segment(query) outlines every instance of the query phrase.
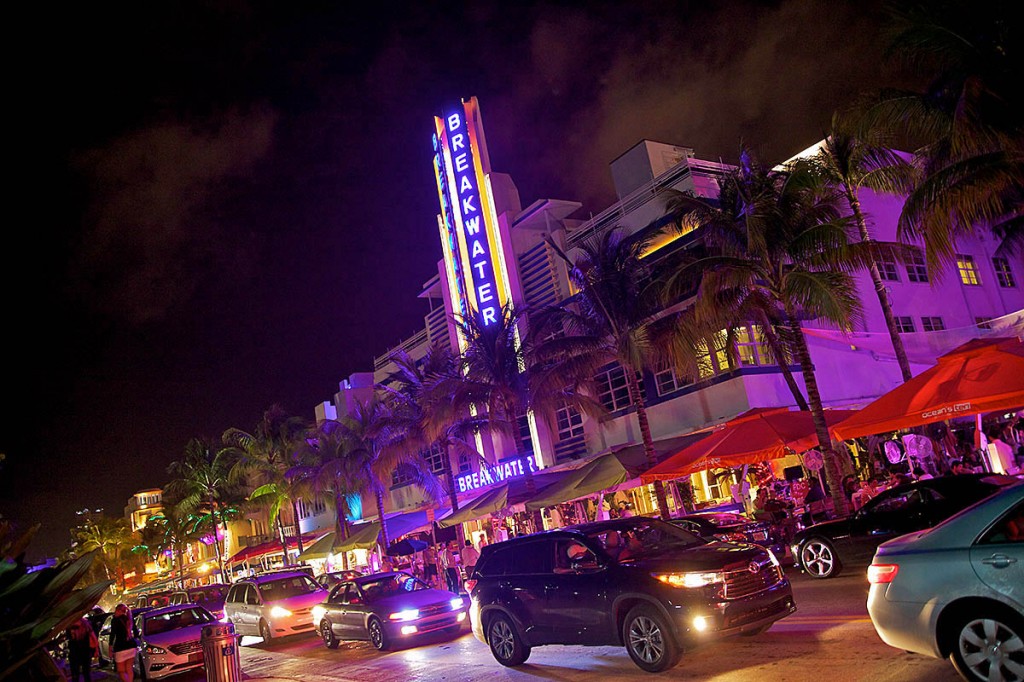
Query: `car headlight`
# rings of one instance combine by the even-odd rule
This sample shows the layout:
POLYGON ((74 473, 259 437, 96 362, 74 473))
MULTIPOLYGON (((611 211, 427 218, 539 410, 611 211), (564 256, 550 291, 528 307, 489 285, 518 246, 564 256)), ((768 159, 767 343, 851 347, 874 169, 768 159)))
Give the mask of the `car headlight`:
POLYGON ((409 609, 390 614, 389 619, 393 621, 408 621, 417 619, 419 616, 419 611, 416 609, 409 609))
POLYGON ((779 561, 774 553, 771 549, 766 549, 767 552, 772 565, 776 567, 782 567, 779 561))
POLYGON ((452 599, 450 603, 451 605, 451 609, 454 610, 460 609, 464 604, 464 599, 460 597, 452 599))
POLYGON ((686 573, 652 573, 651 576, 660 581, 673 587, 682 588, 699 588, 714 584, 721 583, 725 581, 723 573, 711 572, 700 573, 698 572, 688 572, 686 573))
POLYGON ((311 608, 312 619, 313 625, 318 625, 325 615, 327 610, 322 606, 316 605, 311 608))
POLYGON ((275 606, 271 608, 270 613, 271 617, 276 618, 282 618, 287 617, 292 615, 292 612, 289 610, 280 606, 275 606))
POLYGON ((166 654, 167 650, 163 648, 157 646, 151 645, 147 645, 143 648, 145 653, 151 655, 159 655, 166 654))

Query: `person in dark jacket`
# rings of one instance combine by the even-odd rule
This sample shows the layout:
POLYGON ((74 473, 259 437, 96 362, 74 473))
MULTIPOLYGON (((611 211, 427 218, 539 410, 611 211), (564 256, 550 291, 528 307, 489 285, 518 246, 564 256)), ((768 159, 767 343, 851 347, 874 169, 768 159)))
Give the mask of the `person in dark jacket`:
POLYGON ((133 682, 134 678, 133 666, 137 651, 136 643, 129 610, 125 603, 117 604, 112 621, 109 639, 111 655, 115 663, 118 678, 124 682, 133 682))
POLYGON ((77 682, 80 678, 86 682, 91 682, 91 662, 96 653, 96 639, 90 624, 84 617, 71 624, 66 632, 68 649, 68 658, 72 682, 77 682))

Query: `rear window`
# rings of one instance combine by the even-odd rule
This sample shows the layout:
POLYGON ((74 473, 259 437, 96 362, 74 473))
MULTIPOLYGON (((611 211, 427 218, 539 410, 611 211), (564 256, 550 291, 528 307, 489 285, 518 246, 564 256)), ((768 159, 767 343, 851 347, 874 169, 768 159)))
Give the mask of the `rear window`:
POLYGON ((259 591, 264 601, 270 602, 310 593, 323 589, 306 575, 292 577, 276 579, 261 583, 259 587, 259 591))
POLYGON ((485 577, 503 575, 517 575, 547 573, 551 573, 553 569, 552 562, 553 554, 550 543, 546 540, 530 542, 517 542, 505 547, 497 547, 485 557, 480 560, 476 567, 476 574, 485 577))
POLYGON ((189 591, 189 597, 192 602, 201 603, 222 602, 225 598, 226 588, 222 586, 209 586, 199 589, 194 589, 189 591))
POLYGON ((211 614, 200 608, 191 608, 144 617, 144 634, 149 635, 154 635, 186 627, 210 622, 214 620, 211 614))
POLYGON ((409 575, 389 576, 372 580, 358 583, 367 602, 373 601, 410 592, 431 589, 425 583, 409 575))

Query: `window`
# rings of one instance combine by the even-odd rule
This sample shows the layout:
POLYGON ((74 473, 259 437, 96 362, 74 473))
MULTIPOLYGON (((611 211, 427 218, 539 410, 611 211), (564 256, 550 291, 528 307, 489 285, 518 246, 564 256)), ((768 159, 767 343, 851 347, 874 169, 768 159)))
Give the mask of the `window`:
POLYGON ((524 414, 517 417, 520 451, 533 454, 533 441, 530 428, 528 416, 524 414))
POLYGON ((990 323, 993 318, 991 317, 975 317, 975 325, 980 329, 990 329, 992 328, 990 323))
POLYGON ((612 369, 598 374, 595 378, 598 389, 598 397, 600 401, 611 413, 629 407, 631 403, 624 370, 620 365, 616 364, 612 369))
POLYGON ((914 253, 908 259, 906 265, 907 276, 909 282, 925 283, 929 282, 927 268, 924 258, 920 253, 914 253))
POLYGON ((956 259, 961 282, 965 285, 974 286, 980 285, 980 275, 973 257, 968 255, 957 254, 956 259))
POLYGON ((673 392, 685 386, 687 382, 683 379, 677 376, 675 369, 670 366, 659 371, 654 374, 657 392, 659 396, 663 396, 673 392))
POLYGON ((899 333, 915 333, 915 328, 913 318, 910 316, 897 316, 895 319, 897 329, 899 333))
POLYGON ((878 260, 876 265, 880 278, 885 281, 899 281, 897 266, 894 261, 882 260, 878 260))
POLYGON ((751 366, 773 364, 774 360, 766 343, 760 325, 746 325, 736 329, 735 336, 737 355, 742 366, 751 366))
POLYGON ((556 411, 556 421, 558 428, 558 435, 560 442, 577 436, 584 436, 583 421, 582 416, 579 411, 570 406, 564 406, 556 411))
POLYGON ((941 331, 945 329, 944 323, 941 317, 934 316, 930 317, 921 317, 922 323, 922 327, 925 332, 941 331))
POLYGON ((440 474, 444 472, 444 454, 443 450, 439 444, 433 444, 427 451, 422 453, 422 456, 429 466, 432 473, 436 474, 440 474))
POLYGON ((992 259, 993 267, 996 273, 999 286, 1005 288, 1013 288, 1017 286, 1008 259, 996 257, 992 259))

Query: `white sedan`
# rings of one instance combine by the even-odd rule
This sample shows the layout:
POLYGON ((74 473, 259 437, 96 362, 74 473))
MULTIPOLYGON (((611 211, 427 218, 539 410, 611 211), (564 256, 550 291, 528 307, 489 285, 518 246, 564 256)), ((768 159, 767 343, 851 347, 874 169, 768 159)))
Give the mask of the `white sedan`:
POLYGON ((949 658, 964 679, 974 681, 1024 680, 1024 482, 998 492, 931 529, 907 535, 881 544, 868 571, 870 586, 867 607, 876 630, 883 641, 893 647, 938 658, 949 658))

